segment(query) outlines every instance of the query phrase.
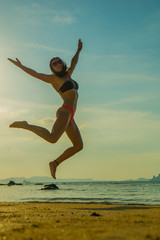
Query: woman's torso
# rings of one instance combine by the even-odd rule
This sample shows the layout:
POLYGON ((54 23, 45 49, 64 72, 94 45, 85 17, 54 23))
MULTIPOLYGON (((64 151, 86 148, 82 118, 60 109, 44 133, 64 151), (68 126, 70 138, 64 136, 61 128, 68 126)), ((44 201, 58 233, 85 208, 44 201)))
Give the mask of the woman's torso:
POLYGON ((65 105, 72 108, 75 112, 76 110, 78 98, 78 94, 77 90, 73 88, 73 89, 68 90, 62 93, 63 92, 59 92, 59 90, 63 85, 66 81, 73 81, 69 74, 67 74, 63 77, 59 77, 54 75, 54 79, 51 83, 54 89, 58 92, 61 97, 63 101, 63 105, 65 105))

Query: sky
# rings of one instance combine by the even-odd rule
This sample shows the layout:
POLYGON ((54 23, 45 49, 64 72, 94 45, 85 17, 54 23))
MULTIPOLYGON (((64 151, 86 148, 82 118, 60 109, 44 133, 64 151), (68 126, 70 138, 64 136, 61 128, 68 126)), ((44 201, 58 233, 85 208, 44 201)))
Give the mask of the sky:
POLYGON ((28 75, 7 60, 8 57, 13 59, 18 58, 23 65, 41 73, 50 74, 49 63, 50 59, 57 56, 65 60, 68 66, 77 49, 78 39, 82 40, 83 48, 80 54, 79 61, 72 76, 79 84, 79 100, 75 120, 80 129, 84 144, 84 149, 61 164, 57 169, 57 178, 91 178, 95 180, 115 180, 136 179, 140 177, 149 178, 160 173, 160 66, 160 0, 154 0, 94 0, 69 1, 61 0, 6 0, 0 2, 0 119, 0 178, 41 176, 50 176, 48 163, 56 158, 67 148, 72 145, 65 133, 56 144, 50 144, 32 133, 21 129, 10 129, 8 125, 17 120, 25 120, 32 124, 42 126, 50 130, 55 120, 57 110, 62 104, 62 100, 50 85, 28 75))

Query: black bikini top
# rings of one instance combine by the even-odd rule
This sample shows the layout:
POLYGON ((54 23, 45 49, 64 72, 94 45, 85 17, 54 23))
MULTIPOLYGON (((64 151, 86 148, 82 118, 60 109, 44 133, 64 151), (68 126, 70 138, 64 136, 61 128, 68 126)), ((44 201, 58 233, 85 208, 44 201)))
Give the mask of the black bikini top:
POLYGON ((69 80, 67 81, 62 85, 58 91, 59 92, 62 94, 63 93, 71 89, 76 89, 77 91, 79 87, 77 82, 73 80, 69 80))

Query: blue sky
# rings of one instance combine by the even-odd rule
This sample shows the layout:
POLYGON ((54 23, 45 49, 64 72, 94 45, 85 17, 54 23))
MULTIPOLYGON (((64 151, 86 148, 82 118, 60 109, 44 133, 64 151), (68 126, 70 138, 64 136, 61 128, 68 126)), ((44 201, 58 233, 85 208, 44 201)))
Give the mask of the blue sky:
POLYGON ((0 73, 0 81, 1 85, 0 92, 0 126, 1 130, 0 143, 0 151, 1 177, 20 176, 30 177, 34 175, 49 176, 48 162, 55 158, 71 144, 65 135, 54 145, 48 143, 29 132, 17 129, 8 129, 9 124, 16 120, 26 120, 30 123, 40 125, 50 129, 55 119, 56 109, 63 103, 59 97, 49 85, 31 77, 7 61, 7 57, 14 58, 18 57, 24 65, 39 72, 50 73, 49 62, 52 57, 57 56, 62 58, 69 64, 77 48, 78 39, 81 38, 84 46, 80 56, 79 62, 72 77, 80 84, 79 95, 79 103, 75 118, 83 136, 84 144, 84 150, 63 163, 57 171, 57 178, 91 178, 101 180, 121 180, 131 178, 145 177, 150 178, 160 172, 160 99, 159 95, 160 83, 160 2, 155 0, 151 1, 146 0, 132 1, 121 0, 89 1, 58 0, 34 1, 6 0, 1 3, 0 14, 0 73))

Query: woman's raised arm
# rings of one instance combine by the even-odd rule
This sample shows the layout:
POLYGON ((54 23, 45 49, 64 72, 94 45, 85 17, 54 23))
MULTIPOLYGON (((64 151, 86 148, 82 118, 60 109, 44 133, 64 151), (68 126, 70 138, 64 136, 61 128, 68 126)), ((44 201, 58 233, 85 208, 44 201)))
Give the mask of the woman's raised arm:
POLYGON ((43 81, 47 83, 51 83, 51 79, 53 79, 53 76, 52 75, 48 75, 40 73, 38 73, 35 71, 22 65, 20 61, 16 58, 16 61, 12 59, 9 58, 7 59, 18 67, 20 68, 25 72, 30 75, 43 81))
POLYGON ((82 43, 81 39, 79 39, 78 46, 76 53, 74 56, 71 61, 71 64, 67 71, 69 74, 70 76, 72 74, 77 64, 79 56, 80 51, 81 51, 83 46, 82 43))

